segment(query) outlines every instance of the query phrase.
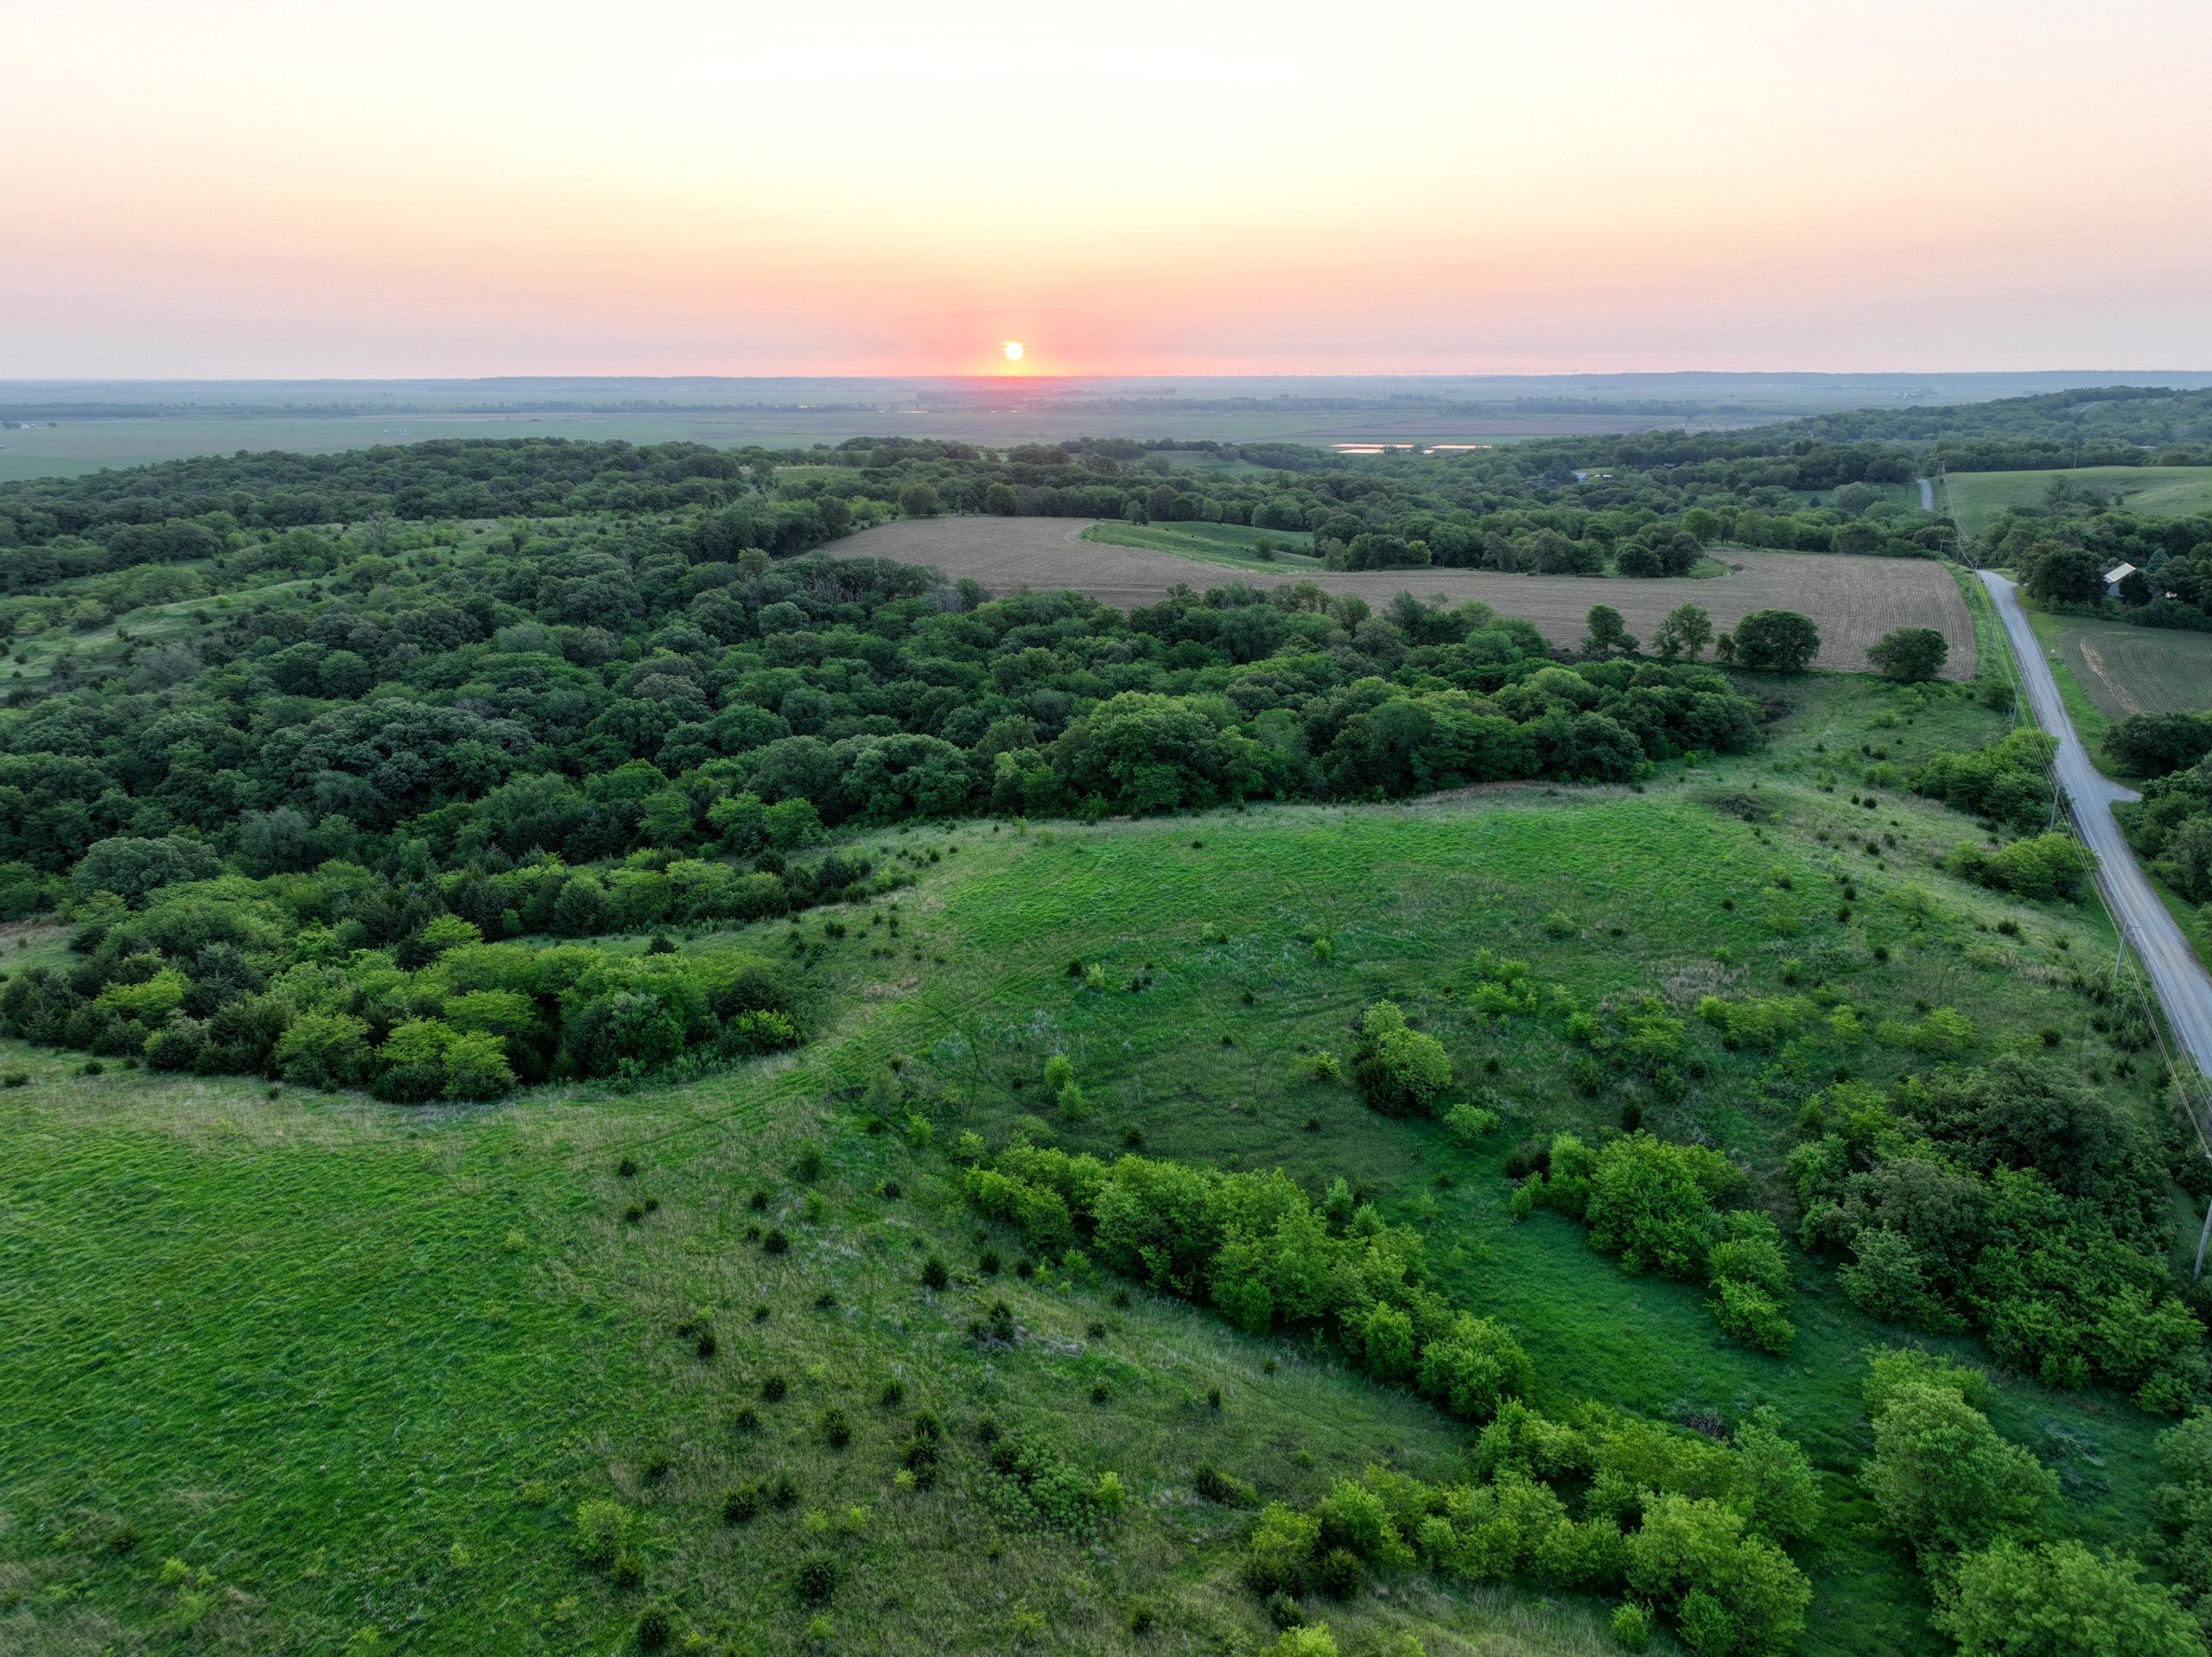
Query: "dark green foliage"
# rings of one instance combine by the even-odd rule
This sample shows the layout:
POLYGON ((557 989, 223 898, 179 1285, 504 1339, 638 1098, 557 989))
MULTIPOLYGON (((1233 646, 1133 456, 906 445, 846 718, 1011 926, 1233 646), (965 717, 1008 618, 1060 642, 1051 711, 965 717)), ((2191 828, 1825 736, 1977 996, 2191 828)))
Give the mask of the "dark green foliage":
POLYGON ((1960 1657, 2093 1657, 2126 1653, 2128 1657, 2196 1657, 2205 1648, 2202 1627, 2167 1589, 2143 1579, 2135 1560, 2110 1552, 2094 1553, 2076 1541, 2060 1540, 2036 1549, 2005 1541, 1961 1560, 1933 1620, 1938 1628, 1957 1641, 1960 1657))
POLYGON ((1900 682, 1911 683, 1931 680, 1939 676, 1948 657, 1948 644, 1942 633, 1931 627, 1906 627, 1896 628, 1867 648, 1869 663, 1884 676, 1900 682))
POLYGON ((2212 719, 2185 713, 2158 714, 2133 714, 2114 724, 2103 739, 2104 752, 2122 769, 2142 776, 2160 777, 2190 767, 2212 752, 2212 719))
POLYGON ((2166 1177, 2157 1152, 2110 1103, 2044 1060, 2006 1056, 1981 1070, 1939 1069, 1926 1081, 1910 1080, 1888 1098, 1859 1083, 1837 1083, 1817 1099, 1804 1115, 1805 1140, 1791 1155, 1807 1246, 1849 1254, 1840 1277, 1846 1293, 1870 1314, 1934 1331, 1977 1326, 2000 1362, 2062 1387, 2101 1380, 2133 1391, 2144 1408, 2173 1413, 2187 1408, 2205 1381, 2202 1325, 2168 1284, 2164 1261, 2166 1177))
POLYGON ((925 1260, 921 1273, 921 1281, 925 1287, 934 1291, 941 1291, 950 1285, 950 1272, 944 1262, 933 1254, 925 1260))
POLYGON ((1203 1464, 1195 1470, 1192 1485, 1201 1498, 1229 1507, 1244 1508, 1258 1506, 1256 1492, 1249 1483, 1218 1470, 1210 1464, 1203 1464))
POLYGON ((1741 619, 1732 632, 1735 663, 1748 670, 1788 674, 1802 673, 1818 652, 1820 643, 1818 630, 1812 619, 1796 612, 1774 610, 1752 613, 1741 619))
MULTIPOLYGON (((1789 1271, 1777 1228, 1764 1213, 1719 1207, 1742 1189, 1745 1178, 1726 1158, 1705 1147, 1672 1144, 1633 1130, 1593 1151, 1574 1134, 1556 1135, 1544 1157, 1543 1201, 1589 1225, 1592 1246, 1617 1255, 1630 1273, 1649 1271, 1708 1286, 1714 1319, 1726 1332, 1764 1351, 1780 1355, 1789 1349, 1796 1333, 1785 1313, 1790 1293, 1789 1271)), ((1700 1013, 1730 1032, 1731 1042, 1766 1043, 1769 1015, 1756 1005, 1707 1000, 1700 1013)), ((1517 1158, 1525 1171, 1537 1165, 1533 1154, 1517 1158)))
POLYGON ((1362 1015, 1353 1052, 1353 1078, 1370 1107, 1388 1115, 1433 1115, 1437 1099, 1452 1082, 1452 1066, 1445 1049, 1434 1038, 1408 1029, 1402 1013, 1393 1002, 1382 1001, 1370 1005, 1362 1015))
POLYGON ((2050 771, 2056 740, 2044 733, 2025 727, 1976 752, 1938 752, 1913 774, 1910 783, 1914 790, 1964 812, 1986 817, 2017 833, 2031 833, 2044 827, 2050 820, 2052 797, 2050 771))
POLYGON ((838 1583, 836 1563, 826 1556, 817 1554, 804 1559, 793 1573, 793 1589, 798 1598, 804 1604, 817 1605, 829 1602, 838 1583))

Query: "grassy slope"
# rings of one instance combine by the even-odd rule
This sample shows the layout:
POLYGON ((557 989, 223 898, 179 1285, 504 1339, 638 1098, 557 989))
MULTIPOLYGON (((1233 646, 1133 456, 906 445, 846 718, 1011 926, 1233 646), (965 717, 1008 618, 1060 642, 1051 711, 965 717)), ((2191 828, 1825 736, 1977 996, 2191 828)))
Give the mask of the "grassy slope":
MULTIPOLYGON (((1692 1290, 1623 1275, 1554 1216, 1509 1225, 1499 1143, 1470 1156, 1428 1128, 1376 1119, 1343 1087, 1297 1080, 1301 1048, 1335 1047, 1365 1000, 1394 994, 1448 1041, 1465 1075, 1495 1056, 1516 1131, 1611 1121, 1619 1095, 1576 1096, 1550 1033, 1473 1029, 1441 991, 1480 944, 1511 950, 1590 999, 1649 987, 1681 1005, 1713 987, 1774 992, 1785 956, 1815 963, 1862 1009, 1909 1018, 1916 998, 1967 1007, 1992 1052, 2058 1026, 2063 1060, 2097 1073, 2112 1061, 2052 971, 2109 945, 2093 915, 2012 905, 1930 871, 1966 824, 1916 802, 1852 808, 1845 753, 1986 739, 1997 717, 1955 696, 1917 714, 1869 681, 1807 680, 1773 749, 1649 795, 1526 790, 1410 808, 1279 808, 1173 822, 906 838, 960 847, 900 900, 901 937, 864 924, 818 968, 835 1027, 793 1061, 635 1094, 559 1090, 454 1115, 112 1072, 89 1081, 33 1055, 34 1086, 0 1094, 10 1159, 0 1180, 0 1592, 3 1638, 27 1650, 178 1650, 216 1635, 237 1648, 335 1651, 362 1626, 404 1651, 609 1649, 639 1603, 568 1557, 563 1527, 578 1498, 617 1492, 645 1515, 648 1587, 715 1637, 801 1649, 788 1570, 811 1546, 838 1556, 847 1577, 828 1613, 845 1650, 1006 1650, 1040 1621, 1076 1649, 1138 1650, 1126 1614, 1147 1601, 1171 1641, 1258 1638, 1259 1609, 1233 1578, 1238 1518, 1190 1495, 1199 1460, 1301 1499, 1373 1459, 1439 1476, 1455 1469, 1465 1432, 1296 1345, 1235 1336, 1210 1315, 1143 1294, 974 1275, 982 1241, 943 1153, 863 1131, 856 1091, 894 1055, 942 1146, 963 1127, 1002 1135, 1053 1051, 1073 1057, 1094 1112, 1052 1128, 1069 1144, 1109 1151, 1135 1127, 1156 1152, 1367 1182, 1390 1211, 1427 1227, 1446 1284, 1519 1329, 1553 1397, 1586 1394, 1659 1413, 1772 1401, 1832 1476, 1826 1540, 1803 1556, 1821 1596, 1809 1652, 1930 1651, 1911 1574, 1869 1538, 1844 1472, 1865 1453, 1856 1353, 1884 1337, 1802 1261, 1796 1351, 1777 1362, 1720 1338, 1692 1290), (1130 1519, 1096 1550, 999 1522, 964 1425, 985 1411, 1046 1431, 1085 1470, 1117 1469, 1133 1495, 1130 1519), (955 1425, 947 1478, 927 1495, 891 1491, 897 1443, 918 1404, 955 1425), (781 1467, 797 1478, 800 1507, 733 1531, 715 1518, 729 1483, 781 1467), (1764 831, 1694 802, 1694 790, 1758 784, 1782 816, 1764 831), (963 1331, 1000 1294, 1029 1332, 1014 1353, 979 1352, 963 1331), (1777 865, 1791 872, 1803 930, 1772 936, 1759 894, 1777 865), (1144 994, 1085 990, 1062 970, 1072 955, 1154 979, 1144 994), (776 1260, 741 1240, 756 1186, 796 1246, 776 1260), (755 1440, 731 1423, 771 1370, 793 1383, 755 1440), (1936 894, 1942 915, 1917 936, 1881 894, 1909 879, 1936 894), (817 1220, 786 1171, 803 1142, 830 1150, 817 1220), (712 1310, 722 1350, 702 1362, 671 1329, 698 1307, 712 1310), (809 1540, 805 1514, 868 1508, 859 1535, 809 1540), (1834 866, 1850 871, 1866 898, 1849 927, 1833 920, 1834 866), (855 1417, 855 1444, 828 1450, 814 1422, 830 1402, 855 1417), (168 1556, 214 1573, 204 1599, 156 1576, 168 1556), (929 1249, 967 1275, 940 1297, 915 1286, 929 1249), (1842 837, 1891 824, 1903 843, 1880 862, 1842 837), (898 1411, 874 1402, 891 1375, 908 1388, 898 1411), (640 1225, 619 1212, 647 1194, 661 1206, 640 1225), (2024 922, 2018 942, 1982 930, 2002 914, 2024 922), (1325 963, 1301 940, 1313 926, 1337 945, 1325 963)), ((2129 1541, 2143 1512, 2152 1425, 2120 1401, 2005 1381, 1994 1418, 2067 1473, 2069 1524, 2100 1541, 2129 1541)), ((1593 1608, 1412 1586, 1325 1614, 1344 1627, 1418 1625, 1432 1653, 1599 1650, 1593 1608)), ((1764 1100, 1761 1063, 1694 1037, 1713 1078, 1652 1124, 1726 1144, 1777 1193, 1790 1109, 1764 1100)), ((1902 1056, 1865 1044, 1808 1057, 1883 1080, 1902 1056)))
POLYGON ((2212 510, 2212 467, 2107 467, 2075 469, 1949 474, 1951 507, 1965 535, 1974 536, 2007 507, 2040 505, 2051 479, 2062 478, 2081 487, 2118 498, 2126 511, 2149 516, 2187 516, 2212 510))
POLYGON ((1105 520, 1084 530, 1083 540, 1171 553, 1199 562, 1252 570, 1319 570, 1322 565, 1311 553, 1313 536, 1306 531, 1255 530, 1249 526, 1198 522, 1142 524, 1105 520), (1260 559, 1255 549, 1264 541, 1278 549, 1271 561, 1260 559))

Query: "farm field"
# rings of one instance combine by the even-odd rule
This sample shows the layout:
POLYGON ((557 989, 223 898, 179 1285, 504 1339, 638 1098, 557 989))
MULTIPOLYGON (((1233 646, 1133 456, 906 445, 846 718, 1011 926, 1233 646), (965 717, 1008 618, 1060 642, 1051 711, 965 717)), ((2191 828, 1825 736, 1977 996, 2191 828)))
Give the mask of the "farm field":
MULTIPOLYGON (((1243 579, 1260 587, 1308 579, 1380 606, 1401 591, 1458 603, 1478 599, 1503 613, 1528 618, 1556 645, 1573 646, 1582 636, 1588 608, 1603 602, 1621 611, 1631 632, 1646 638, 1669 610, 1687 601, 1706 607, 1720 630, 1757 610, 1788 607, 1813 616, 1822 632, 1819 667, 1846 671, 1866 670, 1867 646, 1898 625, 1929 625, 1942 631, 1951 646, 1946 676, 1971 679, 1976 664, 1973 628, 1955 584, 1942 566, 1930 561, 1875 559, 1723 549, 1715 555, 1733 568, 1725 576, 1636 580, 1524 575, 1459 569, 1274 573, 1255 561, 1243 579)), ((1156 549, 1108 547, 1086 539, 1084 521, 1036 517, 900 519, 837 542, 830 550, 837 556, 880 557, 938 567, 952 580, 973 577, 991 591, 1071 588, 1122 608, 1157 602, 1173 586, 1201 581, 1185 557, 1156 549)))
MULTIPOLYGON (((1897 1337, 1850 1309, 1823 1268, 1793 1254, 1799 1339, 1789 1359, 1766 1358, 1719 1336, 1694 1287, 1625 1275, 1555 1215, 1511 1224, 1500 1162, 1515 1136, 1610 1120, 1567 1083, 1559 1038, 1535 1024, 1488 1025, 1445 992, 1478 947, 1509 950, 1586 998, 1782 993, 1784 951, 1820 958, 1870 1020, 1929 1000, 1970 1006, 1986 1053, 2047 1040, 2085 1069, 2109 1060, 2054 969, 2111 947, 2096 912, 2005 900, 1934 869, 1965 820, 1908 797, 1881 801, 1899 842, 1881 860, 1842 847, 1866 814, 1821 788, 1820 766, 1870 736, 1901 758, 1995 735, 2002 720, 1971 702, 1840 680, 1777 687, 1795 706, 1770 750, 1635 792, 1523 787, 1400 807, 1294 807, 1051 829, 982 824, 879 834, 883 844, 941 854, 908 892, 807 921, 830 1026, 801 1053, 676 1085, 545 1089, 499 1107, 412 1109, 254 1083, 79 1073, 53 1052, 0 1043, 30 1084, 3 1093, 0 1453, 0 1641, 39 1653, 611 1651, 654 1603, 714 1651, 801 1652, 825 1640, 787 1588, 802 1559, 836 1562, 825 1636, 850 1650, 1003 1652, 1042 1636, 1110 1654, 1267 1638, 1260 1603, 1236 1577, 1243 1517, 1192 1493, 1201 1463, 1298 1501, 1376 1462, 1433 1478, 1461 1466, 1468 1430, 1294 1341, 1235 1335, 1212 1313, 1103 1280, 1015 1273, 1022 1243, 961 1202, 956 1137, 1026 1132, 1109 1156, 1138 1139, 1151 1154, 1356 1183, 1424 1232, 1441 1286, 1520 1333, 1548 1405, 1589 1396, 1667 1418, 1771 1403, 1821 1470, 1824 1541, 1800 1551, 1818 1596, 1804 1652, 1933 1654, 1917 1579, 1865 1529, 1861 1349, 1897 1337), (1508 1128, 1471 1152, 1427 1125, 1382 1119, 1302 1063, 1378 996, 1406 1005, 1472 1075, 1496 1060, 1508 1128), (1051 1438, 1087 1477, 1115 1470, 1130 1495, 1123 1520, 1093 1548, 1024 1524, 981 1467, 972 1431, 983 1416, 1051 1438), (1845 867, 1866 887, 1863 918, 1783 939, 1721 903, 1784 873, 1815 890, 1845 867), (612 1498, 630 1512, 643 1581, 631 1589, 578 1563, 569 1541, 578 1502, 612 1498), (935 1490, 898 1486, 899 1450, 918 1409, 947 1422, 947 1474, 935 1490), (1037 1082, 1053 1053, 1070 1057, 1090 1102, 1080 1117, 1052 1110, 1037 1082), (726 1492, 784 1476, 794 1505, 726 1525, 726 1492), (977 1346, 963 1331, 995 1298, 1019 1321, 1013 1347, 977 1346), (1756 825, 1707 802, 1758 783, 1773 816, 1756 825), (1908 884, 1933 898, 1921 924, 1889 898, 1908 884), (1066 975, 1071 955, 1108 969, 1104 993, 1066 975), (931 1254, 955 1269, 942 1292, 916 1281, 931 1254), (774 1255, 744 1234, 765 1222, 791 1239, 774 1255), (826 1441, 828 1412, 843 1412, 851 1442, 826 1441)), ((1583 1657, 1610 1649, 1594 1601, 1438 1587, 1421 1578, 1317 1610, 1352 1650, 1402 1629, 1445 1657, 1583 1657)), ((2064 1474, 2067 1531, 2130 1544, 2141 1524, 2152 1425, 2122 1400, 1999 1378, 1992 1419, 2064 1474)), ((1773 1199, 1795 1113, 1760 1103, 1758 1056, 1711 1049, 1711 1076, 1651 1123, 1726 1148, 1773 1199)), ((1910 1060, 1872 1048, 1853 1063, 1879 1083, 1910 1060)))
POLYGON ((2041 505, 2052 482, 2059 479, 2113 499, 2126 511, 2151 516, 2187 516, 2212 511, 2212 467, 2103 467, 2073 469, 1949 474, 1948 483, 1952 511, 1965 536, 1976 536, 2007 507, 2041 505))
POLYGON ((2212 708, 2212 635, 2133 626, 2126 623, 2037 611, 2031 613, 2036 629, 2048 648, 2056 651, 2096 712, 2109 721, 2133 714, 2202 711, 2212 708))

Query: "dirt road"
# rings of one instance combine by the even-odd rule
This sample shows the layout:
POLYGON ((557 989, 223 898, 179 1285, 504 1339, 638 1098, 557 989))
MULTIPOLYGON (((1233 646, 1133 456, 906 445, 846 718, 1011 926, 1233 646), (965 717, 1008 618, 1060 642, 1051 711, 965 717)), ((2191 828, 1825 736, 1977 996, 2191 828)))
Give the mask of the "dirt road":
POLYGON ((1589 607, 1604 602, 1622 613, 1631 632, 1647 639, 1667 612, 1686 602, 1703 606, 1723 632, 1755 610, 1790 609, 1812 616, 1823 643, 1815 665, 1840 670, 1866 670, 1867 646, 1899 625, 1932 626, 1943 632, 1951 648, 1945 676, 1971 679, 1977 665, 1971 623, 1949 572, 1933 562, 1726 549, 1715 555, 1736 568, 1720 577, 1630 580, 1525 575, 1457 568, 1348 573, 1277 573, 1257 565, 1247 570, 1187 560, 1167 553, 1082 541, 1088 521, 1039 517, 973 517, 898 520, 848 538, 828 549, 835 556, 873 556, 937 566, 952 579, 974 578, 993 593, 1071 588, 1123 609, 1157 602, 1177 583, 1202 591, 1238 581, 1267 587, 1309 578, 1334 591, 1357 594, 1379 607, 1401 591, 1454 603, 1479 599, 1502 613, 1529 619, 1555 644, 1572 647, 1582 638, 1589 607))

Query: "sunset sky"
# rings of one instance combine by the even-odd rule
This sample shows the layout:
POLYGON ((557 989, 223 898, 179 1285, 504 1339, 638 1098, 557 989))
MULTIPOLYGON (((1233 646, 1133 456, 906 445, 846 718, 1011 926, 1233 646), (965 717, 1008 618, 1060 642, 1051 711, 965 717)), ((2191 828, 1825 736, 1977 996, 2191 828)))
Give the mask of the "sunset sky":
POLYGON ((0 377, 716 373, 1545 372, 1603 369, 2212 368, 2212 4, 2204 0, 1599 0, 1325 7, 1219 3, 793 5, 391 0, 346 6, 270 0, 10 0, 0 38, 0 377))

